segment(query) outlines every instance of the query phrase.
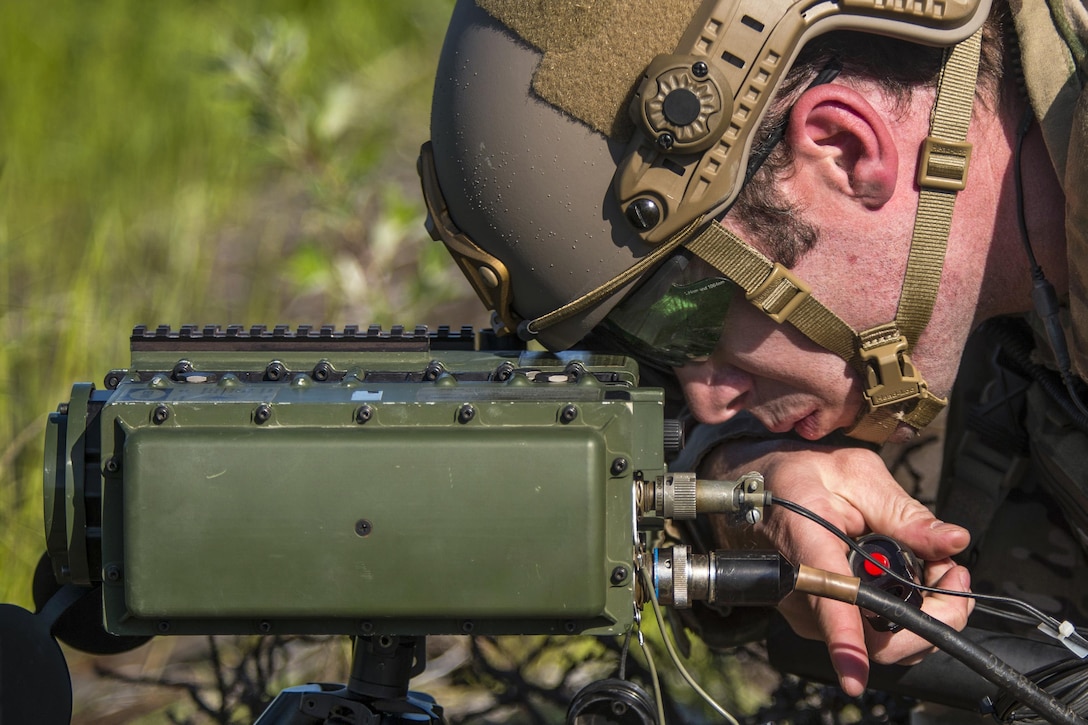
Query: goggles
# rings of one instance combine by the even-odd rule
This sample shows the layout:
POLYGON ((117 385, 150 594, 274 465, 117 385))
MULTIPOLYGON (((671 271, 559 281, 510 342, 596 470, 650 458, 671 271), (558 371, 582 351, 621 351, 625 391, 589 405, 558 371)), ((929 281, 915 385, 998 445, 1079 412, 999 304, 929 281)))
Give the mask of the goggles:
POLYGON ((664 367, 678 367, 707 359, 716 346, 722 332, 723 323, 733 297, 739 290, 733 282, 719 275, 710 267, 687 251, 681 251, 664 263, 645 281, 615 307, 602 323, 603 328, 635 357, 664 367))

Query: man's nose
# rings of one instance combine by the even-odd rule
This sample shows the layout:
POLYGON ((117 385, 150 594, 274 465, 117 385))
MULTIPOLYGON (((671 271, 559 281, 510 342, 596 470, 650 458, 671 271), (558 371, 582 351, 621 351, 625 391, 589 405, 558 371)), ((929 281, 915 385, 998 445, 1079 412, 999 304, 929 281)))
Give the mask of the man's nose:
POLYGON ((748 373, 727 363, 711 359, 704 362, 692 363, 676 369, 677 376, 682 386, 690 409, 697 420, 704 423, 716 423, 725 422, 747 407, 750 402, 748 396, 753 386, 753 379, 748 373))

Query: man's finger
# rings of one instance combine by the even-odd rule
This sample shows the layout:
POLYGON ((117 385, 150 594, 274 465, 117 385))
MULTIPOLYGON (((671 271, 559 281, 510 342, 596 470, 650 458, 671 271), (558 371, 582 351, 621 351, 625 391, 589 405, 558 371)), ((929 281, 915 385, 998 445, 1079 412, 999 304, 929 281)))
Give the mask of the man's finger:
MULTIPOLYGON (((902 630, 892 635, 876 632, 870 629, 866 638, 873 661, 906 665, 915 664, 935 648, 925 638, 908 630, 902 630)), ((960 631, 965 625, 974 605, 974 599, 948 594, 928 594, 923 598, 922 611, 960 631)), ((928 583, 939 588, 962 592, 969 592, 970 576, 968 570, 949 561, 945 561, 931 567, 938 576, 935 580, 927 570, 928 583)))
POLYGON ((819 599, 814 606, 818 623, 827 644, 832 664, 839 678, 839 683, 844 692, 853 697, 860 696, 866 687, 869 671, 869 658, 866 647, 864 632, 859 610, 852 605, 828 599, 819 599))
POLYGON ((966 529, 937 519, 925 506, 905 492, 886 471, 870 477, 871 486, 854 486, 841 494, 865 516, 869 529, 883 533, 896 539, 911 549, 916 555, 925 560, 936 560, 946 558, 962 551, 970 543, 970 534, 966 529))

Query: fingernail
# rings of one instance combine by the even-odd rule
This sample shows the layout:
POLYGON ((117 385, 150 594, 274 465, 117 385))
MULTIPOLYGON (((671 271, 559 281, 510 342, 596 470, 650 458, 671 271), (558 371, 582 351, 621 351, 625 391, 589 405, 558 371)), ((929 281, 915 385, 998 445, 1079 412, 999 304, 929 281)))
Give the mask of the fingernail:
POLYGON ((851 697, 856 699, 864 693, 865 687, 864 683, 854 677, 844 676, 840 676, 840 686, 844 693, 851 697))

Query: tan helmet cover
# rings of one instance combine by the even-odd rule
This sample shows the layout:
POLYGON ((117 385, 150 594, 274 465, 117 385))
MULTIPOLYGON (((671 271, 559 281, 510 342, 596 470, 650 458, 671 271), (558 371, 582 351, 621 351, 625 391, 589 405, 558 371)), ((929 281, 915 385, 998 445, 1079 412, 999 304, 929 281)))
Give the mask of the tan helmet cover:
MULTIPOLYGON (((431 127, 435 173, 451 219, 460 231, 505 268, 485 270, 483 283, 500 282, 504 271, 513 291, 513 315, 507 326, 548 313, 583 292, 596 288, 652 250, 625 220, 612 192, 612 180, 631 131, 625 105, 639 72, 656 50, 650 47, 622 69, 615 63, 589 81, 594 87, 572 90, 564 84, 578 84, 584 74, 567 67, 568 60, 542 67, 545 54, 470 1, 462 0, 455 8, 439 64, 432 111, 431 127), (542 99, 532 86, 539 68, 552 92, 576 99, 597 99, 599 89, 608 89, 612 101, 576 104, 580 111, 596 119, 597 129, 542 99), (613 141, 604 134, 615 126, 628 135, 613 141)), ((552 349, 568 348, 604 317, 609 308, 603 306, 582 317, 550 328, 539 339, 552 349)), ((675 44, 683 27, 677 27, 672 37, 662 39, 665 50, 675 44)), ((554 47, 553 41, 528 28, 535 41, 554 47)), ((471 266, 497 266, 478 259, 471 266)), ((559 40, 570 41, 571 34, 560 33, 559 40)), ((521 17, 526 25, 540 17, 521 17)), ((621 9, 619 2, 599 4, 621 9)))

